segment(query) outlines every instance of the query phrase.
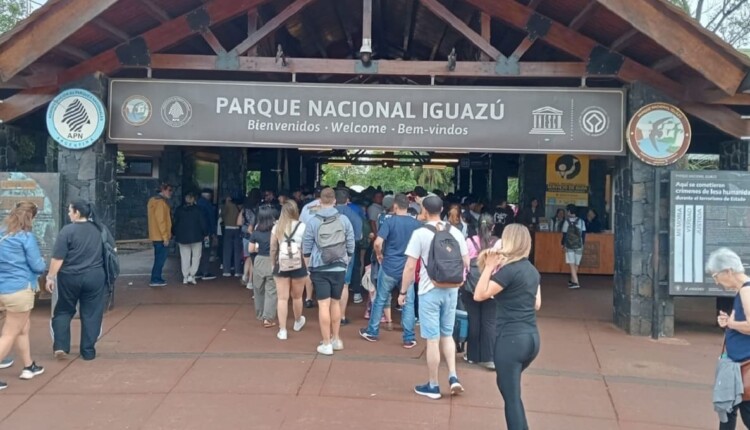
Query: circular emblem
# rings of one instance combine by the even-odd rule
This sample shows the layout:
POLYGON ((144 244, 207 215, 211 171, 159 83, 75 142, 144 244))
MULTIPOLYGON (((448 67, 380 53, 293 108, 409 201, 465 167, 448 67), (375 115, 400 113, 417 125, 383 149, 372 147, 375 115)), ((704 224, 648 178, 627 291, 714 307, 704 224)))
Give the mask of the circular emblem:
POLYGON ((184 98, 175 96, 169 98, 162 104, 161 111, 161 115, 164 122, 171 127, 178 128, 187 124, 190 120, 192 116, 192 105, 186 100, 184 98))
POLYGON ((564 180, 571 180, 575 178, 580 174, 582 170, 581 163, 579 158, 573 155, 566 155, 559 156, 555 162, 555 166, 557 174, 564 180))
POLYGON ((62 146, 69 149, 83 149, 90 146, 103 135, 105 124, 105 108, 100 99, 90 92, 82 89, 69 89, 59 94, 48 106, 46 118, 47 128, 50 136, 62 146))
POLYGON ((593 137, 599 137, 606 133, 609 129, 610 121, 609 117, 605 110, 599 107, 594 106, 585 109, 582 113, 579 120, 581 129, 585 135, 593 137))
POLYGON ((140 126, 146 124, 150 119, 152 115, 152 105, 149 99, 143 96, 134 95, 128 98, 124 103, 122 107, 122 114, 125 121, 134 126, 140 126))
POLYGON ((685 114, 675 106, 664 103, 652 103, 638 110, 629 122, 627 140, 631 151, 644 163, 657 166, 662 166, 672 164, 684 156, 688 149, 691 141, 691 129, 690 124, 685 114))

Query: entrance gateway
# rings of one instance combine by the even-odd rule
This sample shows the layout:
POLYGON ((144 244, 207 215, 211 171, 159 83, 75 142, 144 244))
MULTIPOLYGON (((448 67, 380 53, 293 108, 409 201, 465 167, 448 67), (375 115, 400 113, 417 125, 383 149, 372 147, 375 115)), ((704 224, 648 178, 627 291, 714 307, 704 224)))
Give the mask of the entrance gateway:
MULTIPOLYGON (((121 0, 47 2, 34 15, 0 38, 0 172, 59 172, 62 204, 78 196, 94 201, 101 219, 119 232, 137 232, 145 220, 145 199, 159 181, 176 184, 178 199, 183 188, 218 183, 219 196, 244 192, 246 170, 260 170, 263 185, 312 183, 317 162, 334 157, 345 163, 367 150, 387 151, 392 164, 404 161, 396 151, 412 151, 418 162, 455 166, 462 193, 471 190, 497 198, 505 196, 509 176, 518 172, 521 206, 535 198, 609 203, 614 227, 614 321, 631 334, 673 335, 674 307, 669 291, 669 204, 669 166, 656 167, 641 160, 673 157, 666 133, 655 133, 656 148, 647 137, 638 141, 638 155, 624 147, 625 127, 642 107, 663 101, 687 114, 693 142, 688 153, 721 155, 722 170, 748 170, 750 123, 750 60, 661 0, 465 0, 447 5, 440 1, 225 0, 132 2, 121 0), (87 90, 108 106, 106 134, 86 149, 49 146, 43 111, 56 95, 68 89, 87 90), (125 155, 124 165, 118 163, 118 152, 125 155)), ((77 107, 69 112, 67 124, 87 123, 77 107)), ((92 120, 70 138, 97 134, 92 120)), ((54 110, 62 119, 68 109, 54 110)))

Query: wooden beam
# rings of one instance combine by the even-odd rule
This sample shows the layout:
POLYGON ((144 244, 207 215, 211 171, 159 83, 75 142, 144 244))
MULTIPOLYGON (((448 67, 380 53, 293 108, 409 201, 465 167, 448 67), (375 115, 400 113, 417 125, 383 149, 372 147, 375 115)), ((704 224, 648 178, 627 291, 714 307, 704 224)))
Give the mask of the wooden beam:
POLYGON ((734 137, 740 138, 750 136, 750 122, 743 119, 741 115, 730 109, 724 106, 711 105, 700 103, 693 103, 688 102, 677 104, 681 109, 687 113, 709 124, 727 134, 734 137))
MULTIPOLYGON (((187 18, 193 12, 202 11, 210 17, 210 25, 219 24, 242 14, 249 9, 256 8, 270 0, 211 0, 198 8, 146 32, 139 36, 144 42, 149 52, 158 52, 182 41, 197 33, 198 29, 192 28, 187 18)), ((0 103, 0 120, 7 123, 40 107, 52 100, 58 89, 57 85, 38 89, 26 90, 12 96, 0 103)), ((57 75, 57 84, 60 85, 77 80, 97 72, 108 74, 114 73, 123 66, 116 54, 115 47, 92 58, 57 75)))
POLYGON ((655 70, 661 73, 664 73, 677 67, 683 64, 681 60, 677 56, 670 55, 653 63, 650 67, 655 70))
MULTIPOLYGON (((585 63, 579 62, 520 62, 520 75, 501 75, 496 72, 496 65, 495 61, 481 62, 458 62, 455 71, 449 71, 445 61, 412 61, 390 60, 374 60, 371 74, 393 76, 442 76, 465 77, 506 78, 524 78, 533 77, 538 78, 579 77, 586 76, 585 63)), ((240 57, 240 66, 238 71, 264 73, 357 75, 362 74, 359 60, 303 58, 287 58, 287 66, 280 65, 273 57, 240 57)), ((169 54, 153 54, 151 67, 154 69, 179 70, 218 70, 216 65, 217 57, 213 56, 169 54)))
MULTIPOLYGON (((260 18, 257 9, 253 9, 248 12, 248 19, 247 36, 249 37, 258 30, 259 20, 260 18)), ((247 51, 247 56, 256 56, 258 52, 258 47, 254 46, 247 51)))
POLYGON ((297 0, 288 6, 280 13, 270 20, 268 22, 233 49, 238 55, 242 55, 250 49, 255 46, 266 37, 276 30, 287 21, 315 0, 297 0))
POLYGON ((520 43, 511 55, 511 58, 517 59, 517 61, 521 59, 524 54, 531 48, 534 42, 530 37, 525 37, 520 43))
POLYGON ((67 0, 56 3, 47 9, 45 13, 40 15, 31 23, 17 32, 13 33, 0 45, 0 80, 7 81, 48 52, 61 41, 66 39, 115 3, 118 0, 102 0, 98 1, 84 0, 67 0))
POLYGON ((536 9, 542 2, 544 0, 530 0, 528 3, 528 7, 532 9, 536 9))
POLYGON ((61 53, 79 62, 81 61, 85 61, 91 58, 91 54, 83 50, 73 46, 62 43, 57 45, 53 50, 61 53))
POLYGON ((101 18, 95 18, 91 23, 95 25, 106 32, 118 42, 121 43, 127 42, 131 37, 125 32, 114 26, 108 22, 101 18))
POLYGON ((640 35, 640 32, 636 29, 632 28, 625 33, 616 39, 609 47, 610 50, 620 52, 625 49, 629 46, 636 40, 636 36, 640 35))
POLYGON ((595 0, 589 0, 585 7, 575 16, 568 26, 570 28, 574 30, 578 30, 589 20, 591 16, 596 10, 597 4, 595 0))
MULTIPOLYGON (((491 43, 491 17, 487 14, 482 11, 480 16, 481 30, 481 35, 483 39, 489 43, 491 43)), ((482 60, 489 60, 489 56, 483 53, 482 54, 482 60)))
MULTIPOLYGON (((540 38, 552 46, 584 61, 589 61, 592 53, 599 45, 596 41, 575 31, 560 23, 550 19, 550 24, 548 32, 540 38)), ((619 70, 618 77, 627 82, 642 81, 661 91, 668 96, 679 100, 684 97, 684 87, 680 84, 651 69, 624 56, 622 65, 619 70)), ((491 1, 479 0, 466 0, 466 2, 491 15, 495 18, 519 29, 524 29, 533 15, 538 13, 514 0, 495 0, 491 1)))
POLYGON ((171 18, 167 12, 162 8, 157 5, 151 0, 139 0, 146 8, 148 13, 153 17, 159 21, 163 23, 169 21, 171 18))
POLYGON ((687 17, 672 10, 660 0, 595 0, 600 4, 619 17, 628 22, 642 33, 650 38, 730 95, 736 93, 748 72, 748 68, 736 59, 731 59, 721 51, 717 43, 710 41, 697 30, 691 26, 685 25, 687 17))
POLYGON ((441 3, 437 0, 421 0, 421 3, 429 10, 442 20, 448 24, 454 29, 465 37, 493 60, 497 60, 503 56, 501 52, 494 47, 479 34, 478 34, 460 19, 451 12, 441 3))
POLYGON ((205 31, 201 32, 201 35, 208 44, 216 54, 226 53, 226 50, 218 39, 215 35, 208 27, 205 31))

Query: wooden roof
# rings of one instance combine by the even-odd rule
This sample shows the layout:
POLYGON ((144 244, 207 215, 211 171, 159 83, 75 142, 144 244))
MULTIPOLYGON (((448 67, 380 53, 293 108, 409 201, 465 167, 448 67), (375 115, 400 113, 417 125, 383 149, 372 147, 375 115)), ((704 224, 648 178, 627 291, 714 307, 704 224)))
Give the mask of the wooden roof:
POLYGON ((736 138, 750 137, 750 122, 741 116, 750 106, 750 58, 719 39, 666 0, 51 0, 0 38, 0 98, 0 121, 10 122, 44 106, 64 86, 96 71, 111 76, 145 76, 145 69, 155 77, 176 77, 208 79, 288 79, 291 73, 306 75, 300 79, 332 82, 378 80, 427 83, 432 78, 455 84, 497 84, 511 80, 540 85, 569 85, 585 77, 593 85, 613 85, 641 81, 667 95, 691 115, 736 138), (365 68, 358 59, 365 28, 362 17, 368 15, 370 1, 374 67, 365 68), (447 63, 455 48, 455 63, 447 63))

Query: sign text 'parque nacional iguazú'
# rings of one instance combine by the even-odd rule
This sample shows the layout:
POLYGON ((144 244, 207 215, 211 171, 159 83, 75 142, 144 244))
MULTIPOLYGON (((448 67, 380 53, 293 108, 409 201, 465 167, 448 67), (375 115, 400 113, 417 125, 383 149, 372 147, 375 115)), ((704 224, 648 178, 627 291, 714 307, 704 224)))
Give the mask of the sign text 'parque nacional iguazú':
POLYGON ((620 154, 624 152, 624 93, 620 90, 597 89, 520 88, 416 86, 289 84, 245 82, 131 80, 111 80, 109 141, 190 145, 243 146, 275 146, 358 149, 399 149, 490 152, 620 154))

